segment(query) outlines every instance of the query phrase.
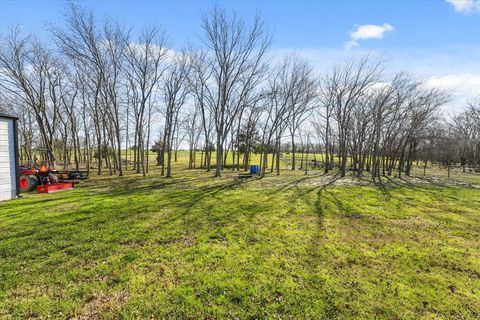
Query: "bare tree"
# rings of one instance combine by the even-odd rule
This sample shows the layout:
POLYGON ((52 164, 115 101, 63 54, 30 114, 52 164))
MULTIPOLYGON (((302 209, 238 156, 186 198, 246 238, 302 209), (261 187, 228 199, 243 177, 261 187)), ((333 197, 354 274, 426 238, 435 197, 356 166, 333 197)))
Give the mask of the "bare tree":
POLYGON ((267 157, 269 152, 276 154, 277 162, 277 176, 279 173, 279 165, 281 138, 290 123, 288 120, 291 119, 296 103, 292 103, 298 93, 297 88, 297 76, 295 68, 296 66, 288 55, 276 68, 271 74, 271 78, 269 79, 268 90, 262 94, 265 102, 263 119, 261 124, 262 134, 262 177, 265 176, 267 165, 267 157))
MULTIPOLYGON (((172 150, 178 128, 180 108, 185 104, 189 90, 187 85, 191 65, 188 53, 185 51, 173 57, 173 62, 166 73, 163 90, 163 94, 165 106, 165 127, 162 152, 166 151, 167 155, 166 172, 166 177, 171 177, 171 166, 172 150)), ((162 175, 164 175, 164 164, 162 164, 162 175)))
POLYGON ((34 38, 29 36, 22 36, 19 26, 10 30, 10 33, 2 39, 0 49, 0 87, 4 90, 17 97, 24 105, 29 107, 34 116, 38 126, 43 147, 48 150, 48 161, 51 166, 55 164, 53 152, 55 132, 56 128, 58 103, 49 103, 48 99, 52 97, 52 93, 56 92, 53 87, 56 82, 48 81, 54 78, 57 71, 56 64, 57 62, 50 51, 34 38))
POLYGON ((210 111, 209 107, 207 106, 213 104, 212 97, 213 97, 209 86, 209 80, 213 71, 208 65, 206 53, 201 51, 195 51, 191 50, 191 74, 190 72, 189 82, 192 94, 194 97, 196 106, 198 106, 200 112, 204 138, 204 150, 205 156, 201 162, 201 166, 205 167, 207 171, 210 171, 211 165, 211 147, 213 139, 214 116, 210 111))
POLYGON ((295 164, 296 146, 295 139, 297 132, 302 125, 309 117, 314 106, 312 103, 317 94, 317 87, 313 77, 313 72, 312 68, 307 61, 301 59, 296 56, 288 57, 288 63, 291 64, 291 84, 292 91, 288 97, 288 103, 290 106, 291 111, 289 115, 288 123, 289 123, 288 127, 290 135, 292 156, 291 170, 295 170, 295 164))
POLYGON ((201 119, 200 114, 200 109, 197 105, 187 113, 184 123, 184 129, 186 132, 189 149, 189 155, 188 168, 191 169, 195 168, 196 164, 196 152, 198 148, 199 139, 202 131, 201 119))
MULTIPOLYGON (((72 2, 65 13, 66 23, 66 29, 58 27, 52 26, 51 31, 54 39, 59 49, 72 63, 79 71, 77 71, 81 76, 83 87, 83 100, 88 103, 93 125, 97 151, 96 152, 98 164, 98 174, 102 174, 103 158, 105 154, 104 137, 106 122, 105 113, 102 109, 102 92, 105 88, 105 59, 103 55, 101 46, 102 40, 102 36, 94 16, 92 12, 84 9, 72 2)), ((103 93, 103 98, 107 96, 103 93)))
POLYGON ((374 85, 381 80, 382 65, 382 61, 369 61, 370 56, 366 56, 357 63, 353 62, 348 62, 342 67, 337 67, 324 79, 325 92, 332 96, 324 97, 324 101, 331 103, 332 114, 336 121, 337 132, 338 136, 338 151, 340 162, 341 177, 346 176, 348 153, 348 148, 349 130, 352 119, 352 110, 364 93, 374 85))
POLYGON ((220 176, 222 167, 224 144, 226 138, 235 120, 245 106, 245 100, 250 91, 258 84, 265 69, 265 54, 270 44, 270 37, 265 30, 264 24, 257 15, 254 19, 252 26, 248 28, 242 20, 238 18, 235 13, 230 19, 224 10, 215 7, 209 14, 203 17, 202 26, 205 32, 204 43, 212 53, 206 60, 211 70, 211 78, 212 88, 208 91, 207 106, 215 119, 216 141, 216 167, 215 176, 220 176))
POLYGON ((154 26, 143 30, 137 42, 132 42, 129 36, 124 39, 126 50, 124 51, 126 63, 123 68, 132 90, 130 94, 134 97, 131 101, 134 110, 135 130, 135 164, 136 172, 139 173, 141 169, 144 176, 146 172, 144 162, 145 148, 149 149, 144 140, 145 135, 144 128, 147 121, 148 123, 147 128, 150 128, 149 118, 151 117, 151 109, 148 102, 156 91, 154 89, 158 86, 167 65, 166 60, 167 56, 166 39, 164 34, 158 27, 154 26))

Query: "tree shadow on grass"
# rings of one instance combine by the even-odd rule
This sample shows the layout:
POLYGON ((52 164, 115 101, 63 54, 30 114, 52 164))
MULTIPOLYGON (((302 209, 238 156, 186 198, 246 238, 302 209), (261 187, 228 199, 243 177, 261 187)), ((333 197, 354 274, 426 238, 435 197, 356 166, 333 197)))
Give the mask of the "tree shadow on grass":
MULTIPOLYGON (((273 189, 274 193, 278 193, 280 192, 289 190, 294 188, 298 188, 303 183, 309 180, 320 178, 328 177, 332 174, 321 173, 323 174, 307 175, 306 175, 300 178, 291 180, 287 183, 283 184, 281 187, 273 189)), ((336 178, 339 173, 338 173, 334 175, 334 179, 336 180, 336 178)), ((309 190, 313 191, 317 188, 316 187, 309 190)))
POLYGON ((223 191, 240 188, 253 180, 239 181, 222 180, 212 185, 202 186, 195 186, 196 181, 211 181, 215 178, 200 177, 193 179, 167 179, 146 185, 135 185, 131 179, 122 179, 115 185, 105 191, 103 185, 87 186, 80 193, 74 195, 65 193, 65 199, 59 195, 44 195, 51 198, 28 199, 22 205, 22 210, 5 214, 4 217, 10 219, 24 219, 28 216, 28 220, 24 220, 20 229, 12 225, 6 226, 1 241, 10 238, 23 238, 32 236, 35 230, 53 230, 63 228, 66 224, 75 225, 79 228, 101 227, 104 223, 104 219, 114 219, 110 223, 117 221, 123 223, 128 220, 132 223, 136 221, 143 222, 150 214, 162 208, 175 207, 182 209, 171 211, 177 213, 164 217, 168 220, 173 220, 185 215, 189 215, 192 208, 201 203, 206 197, 215 197, 223 191), (145 209, 137 210, 135 208, 142 205, 142 196, 149 196, 151 192, 163 189, 167 190, 167 198, 164 193, 158 197, 159 207, 152 207, 151 203, 155 201, 149 198, 145 204, 145 209), (125 205, 125 197, 131 197, 134 206, 131 211, 124 208, 114 209, 120 204, 113 202, 111 210, 101 204, 117 197, 121 197, 119 203, 125 205), (105 209, 116 211, 105 216, 105 209), (98 188, 102 189, 101 193, 90 194, 98 188), (177 189, 172 189, 171 185, 178 185, 177 189), (66 207, 62 213, 62 206, 66 207), (42 214, 38 216, 38 209, 42 214), (50 207, 52 215, 48 212, 50 207), (78 203, 78 209, 74 205, 78 203))
MULTIPOLYGON (((440 196, 447 199, 454 201, 459 200, 453 196, 449 196, 444 193, 439 192, 438 188, 442 188, 449 187, 444 184, 431 183, 427 180, 428 184, 420 185, 412 182, 407 179, 403 178, 399 178, 395 179, 389 179, 388 183, 397 187, 401 187, 411 189, 434 197, 438 197, 440 196)), ((458 188, 463 188, 460 186, 455 186, 458 188)))
POLYGON ((327 192, 327 188, 333 184, 340 178, 340 174, 334 176, 334 178, 330 180, 330 181, 319 188, 314 189, 317 190, 317 195, 314 204, 315 211, 316 215, 320 218, 319 221, 320 222, 319 226, 320 226, 319 230, 323 230, 323 223, 321 223, 321 219, 323 219, 325 214, 324 210, 325 206, 323 202, 324 198, 323 194, 327 192))
POLYGON ((308 196, 312 192, 320 190, 325 190, 325 188, 333 184, 340 179, 340 173, 338 172, 332 175, 323 173, 324 174, 319 175, 304 177, 290 181, 290 182, 278 188, 273 189, 270 195, 271 202, 275 200, 279 193, 284 193, 292 191, 291 193, 291 197, 289 201, 290 207, 287 213, 293 214, 296 208, 298 200, 308 196), (322 184, 317 184, 313 186, 302 185, 303 182, 320 177, 322 178, 328 178, 328 180, 322 182, 322 184))
MULTIPOLYGON (((222 180, 212 185, 208 185, 194 188, 186 188, 167 194, 170 202, 165 204, 162 200, 159 200, 159 206, 163 206, 169 213, 163 215, 158 221, 154 221, 150 227, 152 229, 167 228, 175 224, 179 221, 183 222, 182 232, 177 235, 178 237, 197 232, 199 227, 204 223, 209 220, 209 216, 215 210, 222 208, 222 204, 221 200, 214 205, 217 207, 212 209, 213 204, 205 204, 204 199, 214 198, 218 199, 222 193, 239 189, 253 180, 236 180, 232 181, 222 180), (195 211, 201 208, 200 212, 195 211)), ((233 220, 230 216, 236 213, 234 212, 221 211, 221 218, 226 221, 233 220)))
POLYGON ((113 195, 119 196, 123 195, 127 195, 160 189, 175 185, 186 187, 191 183, 194 183, 200 181, 206 181, 214 179, 214 177, 183 178, 150 177, 150 180, 154 179, 157 180, 153 183, 149 183, 145 184, 145 182, 137 178, 135 179, 120 179, 117 183, 113 185, 109 184, 101 184, 93 186, 87 186, 90 191, 100 190, 99 194, 107 193, 113 195))
MULTIPOLYGON (((322 274, 333 272, 325 262, 325 257, 326 253, 324 248, 327 243, 326 234, 325 219, 327 206, 326 204, 327 200, 333 200, 336 206, 337 205, 343 206, 340 200, 336 198, 334 194, 328 191, 328 188, 340 177, 336 177, 320 187, 312 189, 316 191, 316 196, 313 205, 315 212, 316 219, 315 222, 315 228, 309 242, 307 249, 308 254, 303 262, 309 279, 317 279, 314 281, 309 281, 311 288, 306 290, 316 290, 319 299, 326 301, 335 301, 335 293, 330 289, 330 285, 326 283, 322 274)), ((333 315, 337 312, 335 304, 331 303, 325 308, 325 313, 333 315)))
MULTIPOLYGON (((223 180, 211 185, 198 187, 190 190, 181 190, 177 191, 178 201, 169 202, 162 209, 162 197, 159 201, 158 209, 149 202, 150 208, 146 210, 141 210, 141 204, 136 209, 128 210, 124 208, 118 210, 114 209, 95 213, 95 209, 88 211, 73 209, 50 216, 42 216, 21 227, 8 228, 3 235, 0 242, 15 240, 9 247, 22 243, 29 244, 28 250, 23 253, 19 251, 1 247, 6 243, 0 243, 0 254, 11 260, 7 263, 13 267, 16 263, 14 258, 23 255, 25 260, 34 263, 47 263, 51 260, 44 255, 47 249, 49 256, 65 256, 65 248, 86 259, 85 263, 96 265, 110 254, 110 250, 117 250, 121 247, 138 246, 144 246, 147 242, 154 245, 156 239, 162 242, 156 244, 162 246, 177 241, 185 234, 203 232, 204 228, 197 229, 189 227, 200 225, 200 220, 210 213, 205 210, 193 212, 194 208, 202 208, 203 200, 210 197, 216 197, 229 190, 234 190, 246 185, 252 181, 229 181, 223 180), (111 248, 97 256, 93 254, 97 246, 86 241, 86 235, 94 236, 94 243, 100 242, 106 248, 111 248), (188 223, 183 227, 177 227, 180 219, 188 223), (163 209, 163 213, 151 215, 154 211, 163 209), (162 235, 166 230, 168 235, 162 235)), ((94 196, 100 202, 113 196, 122 196, 127 194, 119 188, 118 191, 94 196)), ((146 188, 134 189, 133 193, 146 193, 148 189, 168 186, 171 182, 154 184, 146 188)), ((223 223, 231 221, 230 216, 236 212, 221 212, 216 216, 221 218, 223 223)), ((56 199, 49 199, 50 203, 54 205, 56 199)), ((88 196, 82 194, 80 198, 88 196)), ((126 193, 132 195, 132 191, 126 193)))

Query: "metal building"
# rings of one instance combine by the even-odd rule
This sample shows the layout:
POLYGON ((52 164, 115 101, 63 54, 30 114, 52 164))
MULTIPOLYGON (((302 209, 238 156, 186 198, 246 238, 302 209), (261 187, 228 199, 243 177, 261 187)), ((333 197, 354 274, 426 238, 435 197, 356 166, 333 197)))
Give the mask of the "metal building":
POLYGON ((18 157, 18 130, 17 123, 18 119, 16 117, 0 114, 0 201, 16 198, 19 194, 20 191, 18 183, 18 173, 19 168, 18 157))

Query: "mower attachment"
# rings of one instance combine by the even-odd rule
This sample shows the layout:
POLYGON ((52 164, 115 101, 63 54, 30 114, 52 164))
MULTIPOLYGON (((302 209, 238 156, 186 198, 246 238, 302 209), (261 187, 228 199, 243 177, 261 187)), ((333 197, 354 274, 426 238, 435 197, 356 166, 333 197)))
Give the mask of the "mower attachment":
POLYGON ((57 182, 59 183, 51 184, 47 184, 39 185, 37 188, 37 192, 40 193, 51 193, 60 191, 65 190, 70 190, 74 188, 73 183, 69 182, 57 182))

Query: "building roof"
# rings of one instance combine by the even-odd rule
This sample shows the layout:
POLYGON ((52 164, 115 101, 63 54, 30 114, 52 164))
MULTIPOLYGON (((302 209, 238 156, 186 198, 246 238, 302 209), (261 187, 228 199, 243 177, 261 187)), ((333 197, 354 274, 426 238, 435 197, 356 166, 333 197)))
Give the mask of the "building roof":
POLYGON ((0 113, 0 118, 6 118, 18 120, 18 117, 12 115, 8 115, 6 114, 0 113))

